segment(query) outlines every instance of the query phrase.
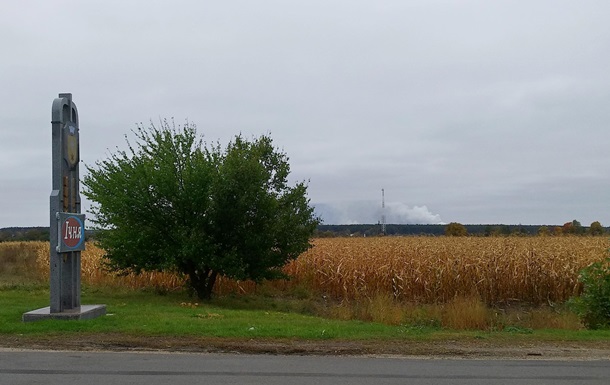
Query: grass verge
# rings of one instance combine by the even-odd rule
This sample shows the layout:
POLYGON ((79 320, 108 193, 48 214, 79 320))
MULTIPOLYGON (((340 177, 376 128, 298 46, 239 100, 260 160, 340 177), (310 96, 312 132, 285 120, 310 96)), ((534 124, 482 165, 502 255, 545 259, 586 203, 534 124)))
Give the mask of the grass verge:
POLYGON ((290 299, 250 297, 225 297, 206 303, 195 302, 184 293, 171 293, 162 296, 152 292, 120 290, 109 288, 83 288, 82 304, 106 304, 108 312, 106 316, 86 321, 65 321, 49 320, 27 323, 21 321, 22 313, 48 305, 49 292, 47 287, 33 284, 0 289, 2 304, 0 308, 0 336, 26 338, 31 341, 48 339, 54 337, 68 339, 97 334, 119 336, 124 339, 175 338, 180 340, 199 339, 222 339, 246 341, 295 340, 320 342, 331 341, 374 341, 387 342, 483 341, 489 343, 581 342, 594 341, 608 345, 610 341, 610 330, 595 330, 532 329, 515 326, 509 326, 500 331, 457 330, 436 325, 412 324, 390 325, 377 322, 332 319, 306 314, 309 307, 297 299, 290 299))
MULTIPOLYGON (((67 335, 92 332, 99 333, 122 333, 135 336, 199 336, 229 338, 252 338, 339 339, 395 338, 410 331, 409 327, 399 327, 361 321, 350 321, 334 320, 288 311, 292 305, 282 305, 285 311, 273 309, 279 306, 272 301, 267 301, 268 306, 262 307, 262 301, 252 299, 248 301, 231 299, 200 303, 194 301, 183 293, 172 293, 161 296, 151 292, 90 288, 83 289, 82 304, 106 303, 108 314, 104 317, 82 322, 47 320, 30 323, 21 323, 21 317, 24 312, 48 305, 48 289, 40 286, 34 287, 23 286, 0 290, 3 305, 0 311, 0 334, 13 334, 34 336, 61 333, 67 335)), ((433 330, 418 328, 413 330, 413 335, 422 335, 433 330)))

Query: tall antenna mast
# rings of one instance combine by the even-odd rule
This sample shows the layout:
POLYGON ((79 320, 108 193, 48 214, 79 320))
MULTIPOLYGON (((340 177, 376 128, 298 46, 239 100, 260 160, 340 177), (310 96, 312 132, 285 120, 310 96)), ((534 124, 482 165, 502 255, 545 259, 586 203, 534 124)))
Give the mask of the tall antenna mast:
POLYGON ((385 206, 385 195, 383 187, 382 190, 382 218, 381 229, 382 235, 386 235, 386 225, 385 206))

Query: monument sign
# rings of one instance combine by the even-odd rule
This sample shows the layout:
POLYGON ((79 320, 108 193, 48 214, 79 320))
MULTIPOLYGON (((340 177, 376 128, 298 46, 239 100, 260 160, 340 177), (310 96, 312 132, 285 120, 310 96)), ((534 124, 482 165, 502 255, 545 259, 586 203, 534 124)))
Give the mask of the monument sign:
POLYGON ((60 94, 52 103, 52 190, 50 198, 50 306, 23 314, 23 322, 48 318, 65 319, 88 319, 97 317, 106 313, 106 305, 87 305, 81 306, 80 299, 81 283, 80 279, 81 267, 81 251, 85 249, 85 215, 81 213, 81 200, 79 190, 79 129, 78 112, 70 94, 60 94))

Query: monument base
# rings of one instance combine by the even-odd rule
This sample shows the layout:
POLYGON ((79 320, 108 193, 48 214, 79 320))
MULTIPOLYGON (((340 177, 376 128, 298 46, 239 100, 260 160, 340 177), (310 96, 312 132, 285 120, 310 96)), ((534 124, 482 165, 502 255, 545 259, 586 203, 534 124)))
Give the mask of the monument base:
POLYGON ((50 307, 47 307, 31 311, 23 314, 22 319, 23 322, 29 322, 47 319, 72 320, 84 320, 96 318, 106 314, 106 305, 83 305, 79 308, 57 313, 50 313, 50 307))

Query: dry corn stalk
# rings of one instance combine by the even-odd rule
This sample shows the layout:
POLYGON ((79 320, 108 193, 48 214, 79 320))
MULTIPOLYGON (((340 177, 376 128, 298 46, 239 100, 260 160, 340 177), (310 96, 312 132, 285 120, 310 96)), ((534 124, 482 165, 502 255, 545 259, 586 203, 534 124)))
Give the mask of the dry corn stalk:
MULTIPOLYGON (((578 281, 578 274, 581 269, 606 257, 610 241, 604 237, 387 237, 383 238, 324 238, 314 240, 314 247, 283 268, 293 279, 270 284, 281 290, 288 290, 295 285, 342 300, 358 300, 386 294, 400 301, 426 303, 447 302, 458 296, 476 296, 488 304, 517 300, 533 303, 560 302, 580 293, 581 287, 578 281)), ((171 273, 151 272, 120 277, 103 269, 104 251, 89 243, 82 255, 82 281, 87 284, 122 286, 132 288, 152 287, 164 290, 173 290, 183 287, 184 277, 171 273)), ((216 293, 250 293, 256 291, 257 285, 249 281, 236 281, 221 277, 216 284, 216 293)), ((49 260, 48 243, 33 243, 38 254, 37 265, 39 274, 48 278, 49 260)))

